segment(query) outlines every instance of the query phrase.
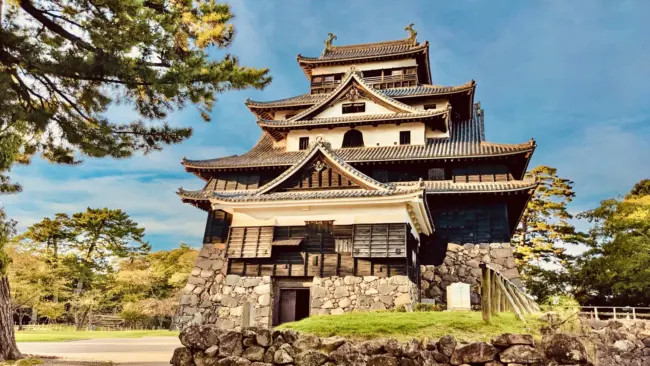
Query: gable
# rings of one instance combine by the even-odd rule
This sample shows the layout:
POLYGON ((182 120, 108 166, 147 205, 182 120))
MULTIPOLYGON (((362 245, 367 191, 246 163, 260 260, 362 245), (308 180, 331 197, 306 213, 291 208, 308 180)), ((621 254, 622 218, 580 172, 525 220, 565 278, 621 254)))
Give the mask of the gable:
POLYGON ((371 190, 379 190, 384 191, 394 189, 394 187, 379 182, 354 168, 333 153, 329 143, 318 137, 306 152, 302 159, 270 182, 259 188, 255 195, 259 196, 269 192, 276 191, 280 188, 289 189, 289 187, 297 188, 341 188, 358 186, 371 190), (296 185, 299 180, 304 182, 296 185))
POLYGON ((369 100, 376 104, 396 113, 410 113, 419 111, 401 102, 380 93, 364 82, 362 76, 352 67, 342 81, 340 85, 325 98, 290 119, 296 121, 312 119, 338 103, 343 101, 354 102, 361 99, 369 100))
POLYGON ((305 190, 309 189, 346 188, 360 188, 360 185, 349 178, 347 174, 336 167, 321 154, 317 154, 302 167, 289 177, 276 188, 272 191, 305 190))

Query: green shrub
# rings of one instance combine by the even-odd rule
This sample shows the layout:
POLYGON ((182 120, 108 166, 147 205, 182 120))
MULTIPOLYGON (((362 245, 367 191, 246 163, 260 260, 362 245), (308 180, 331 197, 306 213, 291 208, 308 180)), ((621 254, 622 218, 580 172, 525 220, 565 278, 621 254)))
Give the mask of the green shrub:
POLYGON ((405 305, 400 305, 395 307, 390 311, 395 312, 407 312, 407 307, 406 309, 405 305))
POLYGON ((442 311, 442 307, 441 306, 437 304, 425 303, 417 303, 414 307, 414 311, 422 312, 433 311, 442 311))

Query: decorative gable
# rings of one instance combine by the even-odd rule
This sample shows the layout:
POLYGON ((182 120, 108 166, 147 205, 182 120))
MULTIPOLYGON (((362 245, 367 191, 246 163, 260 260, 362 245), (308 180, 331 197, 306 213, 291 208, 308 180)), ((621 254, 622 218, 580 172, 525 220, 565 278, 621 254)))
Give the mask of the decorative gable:
POLYGON ((301 168, 279 185, 274 191, 302 190, 311 189, 344 188, 359 188, 360 185, 351 180, 346 173, 331 164, 326 157, 321 154, 317 154, 301 168))
POLYGON ((333 117, 325 112, 334 106, 345 102, 354 103, 363 100, 370 102, 376 107, 377 112, 366 113, 370 114, 403 113, 416 113, 420 111, 383 94, 379 92, 372 87, 365 83, 362 76, 352 67, 345 76, 340 85, 325 98, 303 111, 288 120, 295 121, 307 120, 315 118, 333 117))
POLYGON ((272 192, 295 189, 316 189, 349 188, 361 187, 370 190, 380 190, 384 191, 395 190, 393 186, 379 182, 354 168, 337 156, 331 149, 329 143, 319 137, 304 154, 303 158, 279 176, 259 189, 255 194, 257 196, 272 192))

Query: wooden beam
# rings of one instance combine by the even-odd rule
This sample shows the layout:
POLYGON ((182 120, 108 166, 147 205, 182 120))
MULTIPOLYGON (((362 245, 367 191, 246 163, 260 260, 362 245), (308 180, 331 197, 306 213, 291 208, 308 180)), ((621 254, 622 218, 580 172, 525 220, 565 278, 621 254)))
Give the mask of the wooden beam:
POLYGON ((511 294, 501 279, 499 277, 498 284, 499 286, 504 293, 508 304, 522 322, 526 323, 525 319, 521 313, 518 306, 515 302, 511 294))
POLYGON ((491 295, 491 284, 492 286, 491 277, 491 270, 486 267, 482 267, 482 281, 481 283, 482 287, 481 296, 481 300, 482 318, 486 323, 490 324, 491 318, 491 295))

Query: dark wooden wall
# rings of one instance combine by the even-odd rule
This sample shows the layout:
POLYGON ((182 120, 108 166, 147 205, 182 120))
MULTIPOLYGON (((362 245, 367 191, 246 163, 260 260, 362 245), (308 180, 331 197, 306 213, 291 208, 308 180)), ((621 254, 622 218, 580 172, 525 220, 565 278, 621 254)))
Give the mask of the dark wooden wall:
POLYGON ((203 243, 221 243, 225 242, 228 236, 231 220, 232 222, 232 215, 220 210, 216 210, 208 213, 204 235, 203 243))

